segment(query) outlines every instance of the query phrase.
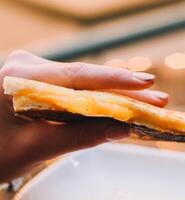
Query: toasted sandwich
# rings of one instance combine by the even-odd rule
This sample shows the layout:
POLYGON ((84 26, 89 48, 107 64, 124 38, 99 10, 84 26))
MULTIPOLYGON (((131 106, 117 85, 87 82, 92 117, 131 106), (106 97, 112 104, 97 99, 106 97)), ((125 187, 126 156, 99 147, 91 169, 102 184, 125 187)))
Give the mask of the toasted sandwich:
POLYGON ((99 118, 99 117, 110 118, 120 121, 130 128, 133 134, 135 134, 144 139, 148 139, 168 141, 185 142, 185 113, 164 109, 127 97, 104 92, 81 90, 76 90, 62 87, 42 82, 8 76, 4 78, 4 83, 3 85, 5 94, 13 96, 13 105, 15 114, 26 116, 35 119, 44 119, 49 121, 64 122, 75 120, 81 120, 94 117, 99 118))

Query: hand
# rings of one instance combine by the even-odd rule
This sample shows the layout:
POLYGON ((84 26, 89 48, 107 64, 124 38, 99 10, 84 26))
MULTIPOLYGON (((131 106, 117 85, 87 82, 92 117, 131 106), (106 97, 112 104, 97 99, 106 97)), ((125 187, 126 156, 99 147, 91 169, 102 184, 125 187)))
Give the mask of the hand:
POLYGON ((13 76, 36 80, 76 89, 101 90, 107 90, 111 89, 111 92, 116 92, 133 97, 158 106, 163 106, 167 103, 168 95, 161 92, 147 90, 154 82, 154 76, 146 73, 132 72, 125 69, 82 63, 60 63, 46 60, 35 56, 23 51, 16 51, 9 56, 3 67, 0 71, 0 151, 0 181, 6 181, 26 172, 43 161, 65 153, 94 146, 108 141, 112 139, 128 137, 129 133, 128 128, 124 127, 121 122, 110 119, 100 119, 93 118, 90 120, 84 120, 83 123, 75 122, 60 124, 50 124, 45 121, 30 121, 14 116, 14 112, 12 106, 11 98, 3 93, 2 83, 5 76, 13 76))

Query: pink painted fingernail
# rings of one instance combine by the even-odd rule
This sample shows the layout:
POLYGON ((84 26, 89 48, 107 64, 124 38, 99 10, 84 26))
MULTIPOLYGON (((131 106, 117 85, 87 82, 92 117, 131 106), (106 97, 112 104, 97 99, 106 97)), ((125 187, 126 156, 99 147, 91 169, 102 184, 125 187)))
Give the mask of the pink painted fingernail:
POLYGON ((158 91, 154 91, 156 92, 153 92, 153 95, 158 98, 163 99, 168 99, 169 97, 169 95, 167 93, 158 91))
POLYGON ((141 72, 134 72, 133 75, 134 73, 134 77, 142 81, 151 81, 155 79, 155 75, 141 72))

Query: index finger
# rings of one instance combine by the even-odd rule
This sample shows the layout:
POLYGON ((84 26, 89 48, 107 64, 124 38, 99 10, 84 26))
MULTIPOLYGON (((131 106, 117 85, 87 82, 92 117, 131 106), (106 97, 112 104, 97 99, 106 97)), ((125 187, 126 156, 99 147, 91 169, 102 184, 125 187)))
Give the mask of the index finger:
POLYGON ((62 63, 50 61, 33 55, 29 53, 22 51, 18 51, 11 54, 8 58, 1 72, 2 76, 7 76, 5 75, 13 76, 41 81, 46 82, 53 84, 70 88, 79 89, 120 89, 135 90, 147 88, 153 84, 155 76, 151 74, 140 72, 132 72, 128 70, 124 69, 92 64, 75 62, 76 63, 62 63))

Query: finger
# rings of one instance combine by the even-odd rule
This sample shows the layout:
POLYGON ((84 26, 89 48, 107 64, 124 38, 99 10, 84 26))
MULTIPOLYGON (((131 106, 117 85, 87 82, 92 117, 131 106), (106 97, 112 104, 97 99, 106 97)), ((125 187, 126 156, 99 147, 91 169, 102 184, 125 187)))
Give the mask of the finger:
POLYGON ((135 99, 141 101, 154 105, 160 107, 165 107, 163 106, 167 105, 169 99, 169 95, 166 93, 159 91, 149 90, 145 89, 147 90, 137 91, 120 90, 106 90, 104 91, 110 92, 121 95, 127 96, 135 99))
MULTIPOLYGON (((100 119, 94 118, 96 119, 90 119, 77 122, 77 121, 69 123, 63 124, 54 124, 56 125, 45 123, 46 122, 40 123, 30 124, 25 130, 20 133, 23 135, 19 135, 19 139, 17 139, 16 146, 18 145, 20 150, 22 145, 24 150, 21 151, 22 157, 24 157, 23 162, 37 161, 44 160, 52 158, 58 155, 81 149, 92 147, 102 143, 123 138, 129 136, 129 131, 127 127, 122 123, 115 120, 107 119, 100 119)), ((15 137, 18 138, 18 136, 15 137)))
POLYGON ((16 52, 7 59, 4 68, 1 72, 2 76, 8 75, 43 81, 54 84, 66 87, 77 89, 107 89, 111 88, 116 89, 128 89, 126 90, 135 89, 142 89, 150 87, 153 84, 155 76, 151 74, 137 72, 133 72, 123 69, 105 66, 83 63, 59 63, 50 61, 46 62, 47 61, 42 59, 39 62, 39 58, 28 53, 22 52, 16 52), (24 57, 24 59, 21 58, 24 57))

